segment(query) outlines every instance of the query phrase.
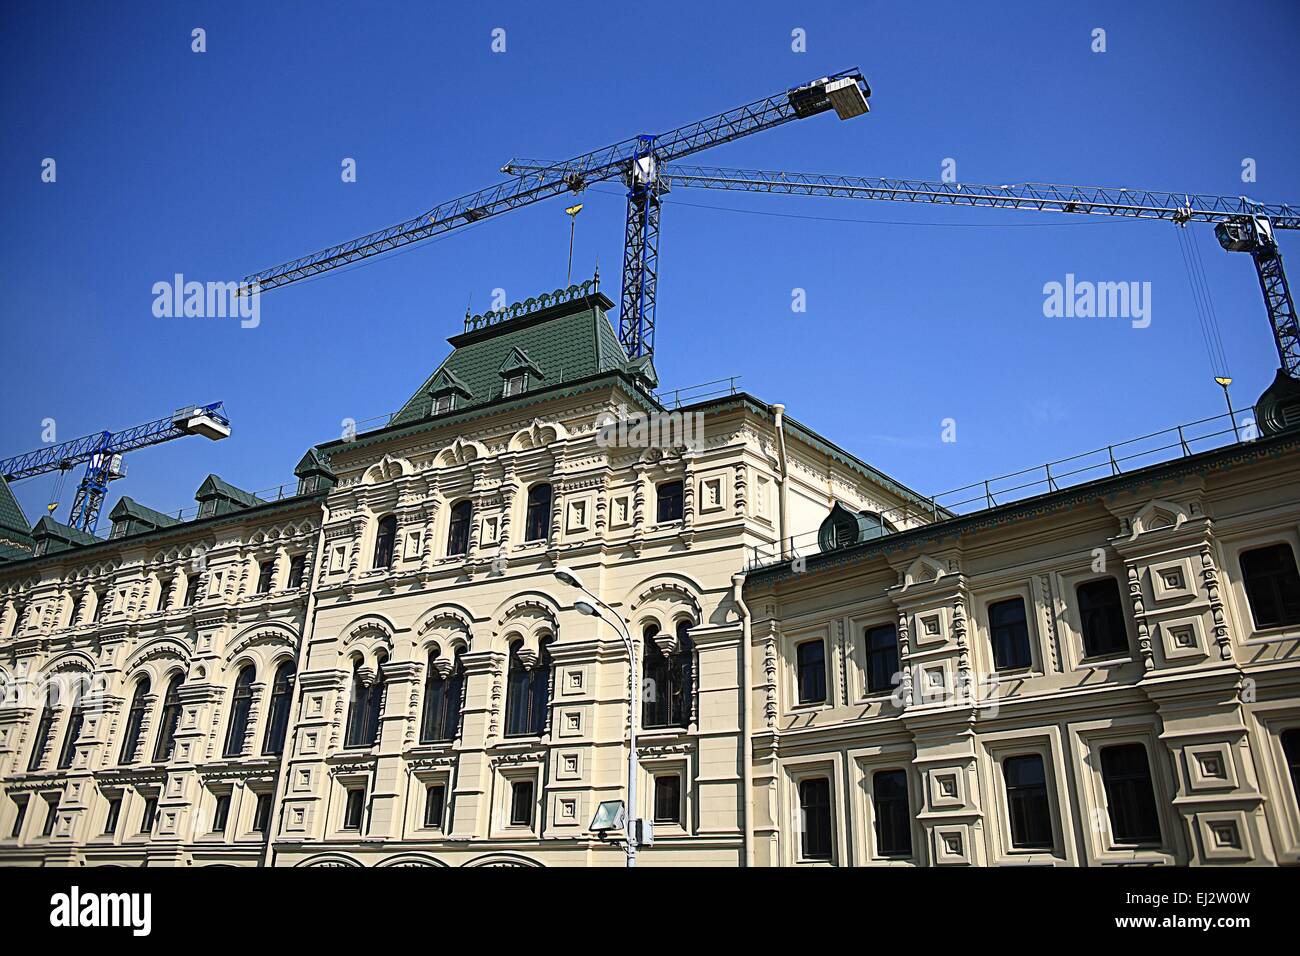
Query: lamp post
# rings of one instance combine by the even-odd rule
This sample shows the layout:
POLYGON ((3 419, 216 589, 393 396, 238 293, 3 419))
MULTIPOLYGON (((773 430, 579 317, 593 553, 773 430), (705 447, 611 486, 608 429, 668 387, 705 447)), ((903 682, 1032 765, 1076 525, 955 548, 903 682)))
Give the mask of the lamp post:
POLYGON ((638 828, 641 822, 636 817, 636 787, 638 766, 637 737, 639 689, 637 657, 634 641, 624 622, 611 607, 585 587, 574 571, 564 567, 557 567, 553 573, 557 580, 582 592, 590 601, 576 601, 575 608, 579 613, 606 621, 614 627, 623 641, 629 656, 630 678, 629 721, 629 753, 627 767, 627 804, 624 817, 626 864, 628 868, 635 867, 638 847, 638 828), (601 607, 610 613, 608 617, 600 612, 601 607))

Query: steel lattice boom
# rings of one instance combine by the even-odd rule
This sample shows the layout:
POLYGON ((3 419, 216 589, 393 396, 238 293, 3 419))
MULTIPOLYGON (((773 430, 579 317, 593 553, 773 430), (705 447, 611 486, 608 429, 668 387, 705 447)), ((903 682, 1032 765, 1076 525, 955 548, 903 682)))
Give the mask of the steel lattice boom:
POLYGON ((843 120, 866 112, 870 90, 858 69, 851 69, 778 93, 657 136, 637 136, 532 173, 512 176, 509 180, 434 207, 418 217, 247 276, 244 284, 264 291, 320 274, 457 228, 597 182, 619 180, 628 186, 628 240, 633 248, 625 251, 620 336, 630 357, 653 352, 659 190, 656 172, 661 164, 762 131, 833 109, 843 120))
POLYGON ((56 471, 66 471, 82 463, 86 463, 86 470, 75 497, 69 524, 83 531, 94 533, 108 483, 123 475, 120 456, 126 452, 197 434, 216 440, 228 436, 230 423, 222 402, 207 405, 183 407, 167 417, 116 432, 104 431, 43 448, 0 461, 0 473, 8 482, 56 471))
MULTIPOLYGON (((1036 183, 994 185, 816 174, 673 164, 658 169, 660 192, 677 187, 951 205, 1162 220, 1178 223, 1203 222, 1216 224, 1216 236, 1226 250, 1252 253, 1283 371, 1292 379, 1300 379, 1300 330, 1273 229, 1300 229, 1300 208, 1291 204, 1258 202, 1248 198, 1140 189, 1072 186, 1036 183)), ((528 176, 563 175, 564 164, 552 165, 544 161, 515 159, 504 168, 528 176)))

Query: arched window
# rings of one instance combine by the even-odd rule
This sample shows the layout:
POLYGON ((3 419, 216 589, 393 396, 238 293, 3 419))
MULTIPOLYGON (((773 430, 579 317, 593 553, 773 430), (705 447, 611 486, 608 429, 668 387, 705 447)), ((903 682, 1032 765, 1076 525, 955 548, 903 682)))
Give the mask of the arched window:
POLYGON ((382 518, 378 523, 374 554, 372 567, 377 569, 382 568, 390 568, 393 564, 397 523, 396 515, 389 515, 382 518))
POLYGON ((123 742, 119 755, 119 764, 128 765, 134 762, 140 739, 147 705, 146 699, 151 689, 150 679, 144 675, 137 683, 132 698, 124 731, 123 742))
POLYGON ((467 554, 469 548, 470 526, 472 515, 472 506, 470 501, 464 500, 451 507, 447 548, 448 557, 467 554))
POLYGON ((57 706, 55 686, 52 682, 47 686, 45 700, 33 740, 33 749, 30 756, 28 766, 28 772, 34 772, 40 769, 44 753, 49 743, 57 714, 57 706))
POLYGON ((454 740, 458 732, 464 692, 465 681, 464 670, 460 650, 456 652, 451 672, 444 678, 433 665, 437 653, 436 649, 430 651, 427 670, 424 705, 421 725, 420 744, 454 740))
POLYGON ((379 721, 382 709, 384 685, 382 660, 368 688, 363 682, 361 674, 361 661, 354 663, 352 687, 352 697, 350 702, 345 747, 356 749, 368 749, 376 744, 379 734, 379 721))
POLYGON ((80 736, 84 723, 84 698, 89 689, 88 685, 84 679, 78 679, 72 691, 73 698, 59 758, 57 764, 57 769, 67 769, 71 767, 75 756, 76 742, 80 736))
POLYGON ((552 487, 548 484, 539 484, 531 488, 528 493, 525 528, 525 542, 549 539, 552 501, 552 487))
POLYGON ((179 725, 182 710, 179 692, 183 682, 183 675, 177 672, 168 684, 164 698, 153 757, 155 763, 170 761, 174 749, 175 735, 179 725))
POLYGON ((228 731, 223 752, 223 757, 234 757, 242 754, 252 706, 252 685, 255 674, 254 666, 250 664, 243 667, 237 675, 233 691, 228 731))
POLYGON ((281 663, 275 673, 270 700, 262 753, 266 755, 277 755, 282 753, 286 736, 291 707, 295 668, 292 661, 286 660, 281 663))
POLYGON ((693 647, 687 632, 691 623, 684 620, 677 625, 677 650, 671 655, 664 654, 654 640, 659 631, 657 624, 648 625, 643 634, 645 642, 642 681, 642 727, 647 728, 688 727, 692 709, 692 669, 693 647))
POLYGON ((521 640, 511 646, 508 678, 506 712, 506 736, 539 736, 545 732, 550 690, 551 662, 544 643, 541 648, 539 658, 531 669, 525 667, 520 655, 524 645, 521 640))

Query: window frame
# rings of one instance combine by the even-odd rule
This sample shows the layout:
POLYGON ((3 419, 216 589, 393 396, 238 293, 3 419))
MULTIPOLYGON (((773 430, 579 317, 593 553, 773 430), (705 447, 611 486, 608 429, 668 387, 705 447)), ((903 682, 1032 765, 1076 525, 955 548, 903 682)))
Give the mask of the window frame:
POLYGON ((470 548, 471 534, 474 510, 472 501, 468 498, 463 498, 452 505, 448 512, 448 530, 446 542, 446 557, 467 557, 470 548))
POLYGON ((554 503, 554 488, 549 482, 539 482, 528 489, 526 498, 524 532, 524 543, 549 542, 551 537, 552 514, 554 503), (535 533, 534 521, 540 521, 540 533, 535 533), (538 493, 545 490, 544 507, 543 500, 538 493))
MULTIPOLYGON (((1081 655, 1080 662, 1085 663, 1121 657, 1131 657, 1132 650, 1123 589, 1120 581, 1112 576, 1102 576, 1076 582, 1074 586, 1075 609, 1078 617, 1081 655), (1095 649, 1089 647, 1089 618, 1085 612, 1083 593, 1085 589, 1108 583, 1113 587, 1116 598, 1115 608, 1119 627, 1118 642, 1115 646, 1095 649)), ((1094 612, 1099 609, 1091 608, 1094 612)))
POLYGON ((655 826, 669 826, 683 829, 685 817, 684 785, 683 774, 680 769, 652 772, 651 803, 651 819, 655 826), (676 794, 673 818, 662 816, 660 812, 661 804, 660 782, 675 780, 676 794))
POLYGON ((829 704, 829 690, 830 682, 827 671, 826 637, 820 636, 801 638, 793 645, 794 657, 793 665, 795 707, 821 707, 829 704), (820 698, 804 697, 804 677, 805 669, 812 670, 811 663, 806 664, 802 659, 803 648, 818 644, 821 656, 820 677, 820 698))
MULTIPOLYGON (((912 776, 907 767, 894 765, 874 767, 866 771, 870 784, 867 795, 870 805, 870 824, 873 854, 878 859, 897 861, 915 859, 916 843, 913 827, 914 818, 912 808, 912 776), (907 840, 906 851, 886 851, 884 845, 880 796, 877 789, 879 778, 886 775, 901 775, 903 786, 902 796, 904 829, 907 840)), ((895 796, 890 800, 896 802, 899 798, 895 796)))
POLYGON ((1287 601, 1300 603, 1300 594, 1286 595, 1277 581, 1279 576, 1300 579, 1300 562, 1297 562, 1296 549, 1290 540, 1275 540, 1265 543, 1251 543, 1240 548, 1236 554, 1236 565, 1251 627, 1254 632, 1268 632, 1294 628, 1300 625, 1300 606, 1291 609, 1288 615, 1287 601), (1271 586, 1272 593, 1271 597, 1276 603, 1279 620, 1271 622, 1261 622, 1257 608, 1257 595, 1251 592, 1259 587, 1252 588, 1251 580, 1252 576, 1248 574, 1245 561, 1247 557, 1270 551, 1280 552, 1285 551, 1290 558, 1291 566, 1275 572, 1267 572, 1264 582, 1271 586))
POLYGON ((669 479, 657 483, 655 487, 656 493, 656 524, 666 524, 684 520, 684 495, 685 485, 681 479, 669 479), (675 487, 675 494, 668 493, 675 487), (665 510, 670 514, 665 518, 665 510))
POLYGON ((1032 672, 1036 668, 1035 634, 1032 625, 1030 609, 1033 603, 1031 597, 1022 592, 1015 592, 984 603, 984 624, 987 629, 987 642, 993 670, 997 675, 1022 673, 1028 671, 1032 672), (1017 602, 1021 607, 1026 661, 1022 663, 1018 661, 998 664, 998 630, 1005 628, 1006 624, 995 625, 993 619, 994 609, 1010 605, 1017 602))
POLYGON ((798 840, 793 842, 797 845, 797 862, 809 864, 834 864, 837 850, 836 843, 834 779, 829 771, 811 771, 794 781, 798 840), (811 784, 822 784, 825 788, 826 799, 824 809, 827 834, 825 855, 809 853, 808 803, 804 788, 811 784))
POLYGON ((230 710, 227 722, 227 729, 222 748, 222 759, 238 758, 244 755, 244 744, 252 717, 253 692, 252 686, 256 678, 256 669, 252 663, 245 663, 238 671, 232 687, 230 710))
POLYGON ((866 696, 892 695, 898 686, 894 679, 901 671, 901 660, 899 652, 897 624, 893 621, 880 624, 863 626, 863 679, 866 696), (887 629, 891 635, 891 647, 889 651, 893 664, 887 687, 873 687, 873 670, 877 657, 885 652, 880 649, 872 649, 872 635, 882 633, 887 629))
MULTIPOLYGON (((1157 788, 1151 750, 1146 741, 1139 739, 1118 739, 1106 741, 1099 741, 1096 745, 1097 772, 1100 780, 1110 850, 1152 850, 1166 847, 1165 824, 1160 809, 1161 794, 1157 788), (1146 780, 1150 787, 1151 812, 1155 825, 1155 835, 1149 839, 1124 839, 1116 832, 1115 817, 1112 812, 1113 798, 1111 785, 1107 778, 1105 759, 1106 752, 1121 749, 1141 750, 1146 763, 1146 780)), ((1130 779, 1126 778, 1120 782, 1129 783, 1130 779)))
MULTIPOLYGON (((1045 754, 1038 750, 1031 749, 1003 754, 997 761, 1004 802, 1009 851, 1015 853, 1055 853, 1057 849, 1056 823, 1053 810, 1053 782, 1050 768, 1045 754), (1046 842, 1031 843, 1018 841, 1017 830, 1017 811, 1029 800, 1041 800, 1042 810, 1045 814, 1046 842), (1008 766, 1013 761, 1025 761, 1036 760, 1042 775, 1041 794, 1033 795, 1028 792, 1040 790, 1040 785, 1018 783, 1013 786, 1008 773, 1008 766)), ((1021 763, 1012 766, 1020 767, 1021 763)))
POLYGON ((397 518, 395 514, 389 513, 380 517, 376 523, 374 546, 372 553, 371 570, 391 570, 397 562, 397 518))

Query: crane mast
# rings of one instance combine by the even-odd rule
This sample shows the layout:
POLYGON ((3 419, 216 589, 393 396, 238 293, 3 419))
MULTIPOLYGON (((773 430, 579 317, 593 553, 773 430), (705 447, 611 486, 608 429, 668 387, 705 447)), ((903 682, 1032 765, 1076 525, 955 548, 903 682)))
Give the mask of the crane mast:
POLYGON ((832 110, 842 121, 867 113, 870 89, 860 70, 851 68, 657 135, 639 135, 534 172, 517 176, 437 206, 412 219, 246 276, 244 287, 261 292, 301 280, 531 204, 602 181, 620 180, 627 188, 627 219, 619 326, 620 341, 630 358, 653 355, 654 343, 661 183, 657 172, 662 165, 732 141, 832 110))

